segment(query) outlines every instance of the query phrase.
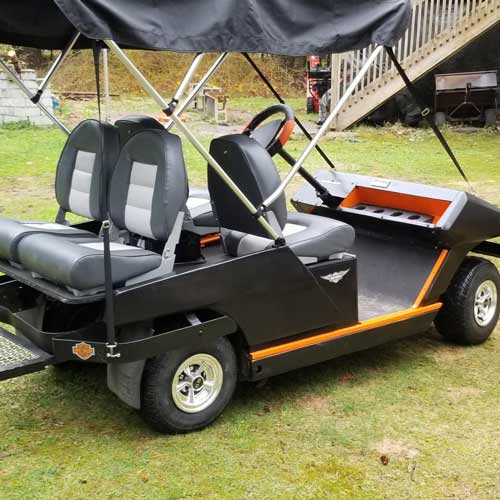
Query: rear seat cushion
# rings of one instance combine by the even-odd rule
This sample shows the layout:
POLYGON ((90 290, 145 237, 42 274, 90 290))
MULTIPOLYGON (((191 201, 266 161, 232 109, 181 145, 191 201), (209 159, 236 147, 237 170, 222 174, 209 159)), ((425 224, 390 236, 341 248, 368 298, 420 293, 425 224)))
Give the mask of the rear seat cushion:
MULTIPOLYGON (((288 212, 288 221, 283 230, 283 235, 288 246, 304 263, 311 263, 329 259, 333 255, 348 251, 353 245, 355 238, 355 233, 352 227, 342 222, 332 219, 315 215, 295 212, 288 212)), ((223 231, 226 248, 229 254, 235 256, 241 256, 271 248, 274 244, 273 240, 235 231, 223 231)))
POLYGON ((97 237, 93 233, 77 228, 60 224, 36 221, 16 221, 4 218, 0 218, 0 259, 18 262, 18 258, 17 247, 20 240, 25 236, 36 233, 48 233, 58 237, 87 238, 97 237))
POLYGON ((115 225, 119 228, 160 241, 166 241, 172 230, 179 213, 185 209, 188 192, 188 186, 181 141, 178 136, 159 130, 147 130, 136 134, 127 142, 120 155, 115 167, 110 188, 110 215, 115 225))
MULTIPOLYGON (((40 234, 36 234, 23 237, 18 246, 19 259, 22 265, 34 273, 55 283, 74 289, 82 291, 102 288, 104 284, 104 263, 103 242, 99 239, 90 239, 78 241, 68 241, 50 235, 40 234)), ((160 266, 161 260, 161 255, 140 248, 111 242, 112 277, 114 285, 120 285, 132 278, 148 272, 160 266)))
MULTIPOLYGON (((127 230, 140 236, 166 242, 186 205, 188 188, 180 138, 165 131, 149 130, 135 134, 125 145, 115 166, 110 186, 110 215, 115 228, 127 230)), ((24 268, 49 281, 80 292, 104 287, 104 263, 103 242, 99 240, 71 241, 50 235, 36 234, 23 237, 18 245, 19 261, 24 268)), ((162 262, 162 255, 135 247, 112 242, 111 248, 113 284, 120 286, 130 279, 159 268, 162 262)))
MULTIPOLYGON (((58 163, 56 175, 56 198, 61 208, 66 212, 72 212, 78 215, 99 221, 105 219, 107 186, 111 172, 119 153, 119 142, 118 131, 115 127, 92 120, 86 120, 81 123, 73 130, 66 143, 58 163)), ((35 233, 49 233, 59 237, 93 237, 92 233, 61 224, 38 222, 24 222, 5 219, 0 219, 0 258, 12 261, 18 262, 17 246, 22 237, 35 233)))
POLYGON ((122 146, 134 135, 139 132, 146 130, 165 130, 165 127, 153 117, 142 115, 128 115, 116 121, 115 126, 119 129, 120 141, 122 146))
POLYGON ((78 125, 73 131, 65 145, 58 164, 56 175, 56 197, 60 207, 66 211, 100 221, 104 220, 106 211, 106 195, 107 185, 113 167, 118 157, 120 147, 118 130, 113 126, 93 120, 86 120, 78 125))

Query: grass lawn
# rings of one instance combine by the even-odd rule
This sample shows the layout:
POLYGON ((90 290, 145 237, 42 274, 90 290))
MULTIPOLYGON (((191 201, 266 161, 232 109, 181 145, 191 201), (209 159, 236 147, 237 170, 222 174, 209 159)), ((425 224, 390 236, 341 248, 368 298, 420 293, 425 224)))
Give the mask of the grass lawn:
MULTIPOLYGON (((54 368, 0 384, 0 500, 53 499, 387 499, 500 499, 500 384, 500 334, 480 347, 464 348, 444 343, 433 329, 418 336, 271 379, 265 386, 241 384, 232 404, 210 428, 196 434, 168 437, 151 432, 136 413, 121 403, 107 390, 103 367, 79 367, 65 371, 54 368), (381 463, 382 454, 389 458, 386 466, 381 463)), ((342 170, 463 188, 463 183, 429 131, 405 129, 397 126, 381 129, 360 128, 325 139, 324 146, 342 170)), ((52 195, 54 170, 64 138, 57 130, 0 128, 0 216, 52 218, 57 210, 52 195)), ((500 206, 500 133, 481 131, 470 135, 447 129, 446 134, 480 195, 500 206)), ((204 185, 205 165, 187 144, 185 154, 192 185, 204 185)), ((294 136, 286 148, 296 156, 306 144, 300 136, 294 136)), ((239 100, 237 105, 251 113, 268 105, 268 101, 257 104, 239 100)), ((312 170, 322 167, 321 160, 314 155, 308 163, 312 170)))

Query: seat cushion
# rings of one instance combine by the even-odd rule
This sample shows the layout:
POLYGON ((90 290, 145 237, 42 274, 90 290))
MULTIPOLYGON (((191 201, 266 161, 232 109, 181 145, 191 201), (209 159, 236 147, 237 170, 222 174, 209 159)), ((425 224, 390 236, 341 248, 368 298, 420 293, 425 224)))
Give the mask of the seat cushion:
POLYGON ((114 126, 93 120, 85 120, 74 129, 68 139, 61 154, 57 167, 55 185, 56 198, 62 210, 102 222, 106 216, 107 187, 111 173, 120 152, 119 135, 118 131, 114 126))
POLYGON ((58 237, 85 238, 97 238, 93 233, 77 228, 60 224, 35 221, 17 221, 4 218, 0 218, 0 258, 11 261, 19 262, 17 250, 18 245, 22 238, 28 235, 38 233, 48 233, 58 237))
MULTIPOLYGON (((272 158, 264 147, 255 140, 243 134, 234 134, 217 138, 212 141, 210 147, 210 152, 226 173, 235 183, 252 203, 255 207, 259 207, 281 184, 281 178, 272 158)), ((221 227, 267 238, 268 233, 248 210, 238 197, 213 169, 208 167, 208 185, 215 212, 221 227)), ((285 196, 283 192, 275 201, 268 206, 264 215, 278 233, 285 227, 287 219, 287 206, 285 196)))
MULTIPOLYGON (((33 234, 22 238, 18 245, 18 254, 21 265, 26 269, 47 280, 72 289, 82 291, 104 288, 104 263, 103 242, 99 239, 83 239, 79 241, 70 241, 47 234, 33 234)), ((140 248, 111 242, 112 277, 115 285, 120 286, 130 279, 148 272, 160 266, 161 262, 161 255, 140 248)))
POLYGON ((218 231, 218 223, 212 209, 209 191, 207 189, 197 188, 190 188, 189 195, 187 202, 187 206, 189 213, 194 225, 200 227, 210 227, 214 231, 218 231))
POLYGON ((147 238, 159 241, 167 241, 181 212, 185 210, 188 192, 188 186, 181 141, 179 137, 164 130, 146 130, 137 133, 130 138, 122 149, 114 170, 110 186, 109 206, 111 219, 116 227, 147 238))
MULTIPOLYGON (((282 233, 289 248, 306 264, 327 260, 337 254, 348 251, 352 247, 355 237, 355 230, 347 224, 336 220, 316 215, 294 212, 288 212, 288 221, 282 233)), ((270 248, 275 244, 272 240, 235 231, 223 231, 224 240, 229 254, 235 256, 240 256, 270 248)))

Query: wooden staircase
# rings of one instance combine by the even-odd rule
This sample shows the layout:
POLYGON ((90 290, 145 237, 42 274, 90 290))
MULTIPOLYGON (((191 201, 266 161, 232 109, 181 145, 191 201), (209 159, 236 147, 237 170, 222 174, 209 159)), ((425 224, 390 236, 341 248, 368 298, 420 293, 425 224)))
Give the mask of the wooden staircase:
MULTIPOLYGON (((411 24, 393 51, 412 80, 416 80, 465 47, 482 34, 500 22, 500 0, 414 0, 411 24)), ((405 87, 396 70, 384 50, 378 57, 345 106, 338 116, 335 125, 336 129, 343 130, 363 119, 405 87)), ((332 102, 336 103, 343 94, 375 47, 370 46, 364 49, 346 53, 333 55, 332 66, 332 92, 332 102)))

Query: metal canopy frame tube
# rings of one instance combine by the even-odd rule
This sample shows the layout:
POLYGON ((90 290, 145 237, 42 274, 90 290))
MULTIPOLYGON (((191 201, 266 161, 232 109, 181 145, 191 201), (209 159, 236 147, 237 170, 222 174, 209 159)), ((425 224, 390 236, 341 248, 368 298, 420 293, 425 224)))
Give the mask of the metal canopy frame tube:
POLYGON ((320 140, 329 130, 334 120, 349 98, 361 82, 375 60, 383 49, 383 46, 377 46, 350 85, 344 94, 339 100, 319 130, 310 142, 295 164, 275 192, 266 199, 262 205, 262 209, 264 209, 272 204, 284 191, 293 178, 303 165, 305 161, 314 149, 320 140))
POLYGON ((188 85, 192 79, 196 71, 204 56, 204 53, 200 53, 195 56, 189 68, 179 86, 172 100, 176 104, 179 102, 186 89, 188 85))
POLYGON ((36 103, 33 99, 37 98, 39 100, 41 96, 46 89, 52 78, 64 62, 78 40, 81 34, 78 31, 71 39, 68 44, 56 59, 53 63, 40 85, 37 94, 33 97, 32 102, 36 103))
POLYGON ((106 122, 110 123, 111 119, 110 118, 110 93, 109 70, 109 66, 108 49, 103 49, 103 67, 104 87, 105 109, 104 117, 106 122))
MULTIPOLYGON (((198 95, 202 89, 208 81, 218 69, 224 61, 228 55, 227 51, 226 53, 221 54, 212 65, 186 98, 180 105, 176 107, 175 114, 180 117, 190 104, 198 95)), ((175 123, 172 120, 165 128, 169 131, 175 123)))
POLYGON ((34 96, 31 92, 22 81, 9 67, 4 61, 0 60, 0 65, 7 74, 10 79, 14 83, 24 92, 28 99, 34 103, 47 117, 65 133, 65 134, 70 135, 70 130, 50 111, 42 104, 38 101, 39 102, 33 102, 33 99, 34 96))
MULTIPOLYGON (((257 209, 219 164, 210 154, 197 138, 193 134, 187 126, 183 123, 178 115, 173 113, 168 117, 178 126, 181 131, 193 146, 209 164, 238 198, 250 213, 254 217, 273 240, 279 241, 283 238, 276 232, 263 215, 261 211, 257 209)), ((136 79, 146 93, 152 97, 165 112, 169 109, 169 105, 130 60, 120 47, 113 40, 104 40, 104 42, 117 56, 127 69, 136 79)))

